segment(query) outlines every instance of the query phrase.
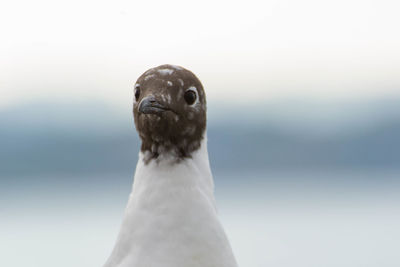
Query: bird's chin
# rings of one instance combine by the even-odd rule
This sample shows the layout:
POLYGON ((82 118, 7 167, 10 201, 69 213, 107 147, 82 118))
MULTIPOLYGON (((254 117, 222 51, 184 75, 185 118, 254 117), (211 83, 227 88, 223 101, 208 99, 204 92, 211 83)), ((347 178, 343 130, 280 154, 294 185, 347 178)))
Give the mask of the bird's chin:
POLYGON ((156 140, 157 139, 164 135, 170 135, 180 131, 176 128, 179 127, 180 117, 176 113, 171 110, 165 110, 161 111, 157 110, 153 110, 152 112, 140 112, 136 113, 135 122, 137 129, 141 131, 141 136, 145 136, 146 138, 155 136, 152 139, 156 140))
POLYGON ((159 131, 159 128, 164 128, 170 126, 170 122, 171 112, 167 111, 158 111, 160 112, 140 113, 138 119, 139 123, 152 132, 155 131, 159 131))

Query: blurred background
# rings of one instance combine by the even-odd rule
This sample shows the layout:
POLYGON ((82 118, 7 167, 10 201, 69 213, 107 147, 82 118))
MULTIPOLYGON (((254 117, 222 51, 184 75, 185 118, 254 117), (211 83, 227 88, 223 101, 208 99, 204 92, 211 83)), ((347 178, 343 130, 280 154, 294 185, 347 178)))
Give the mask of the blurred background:
POLYGON ((400 266, 400 68, 399 1, 373 0, 319 1, 315 0, 245 1, 89 1, 5 0, 0 3, 0 266, 81 267, 102 266, 112 249, 131 188, 139 147, 132 116, 133 86, 137 78, 149 68, 168 63, 183 66, 193 71, 203 83, 208 97, 208 139, 210 158, 215 180, 219 212, 240 266, 269 267, 331 267, 379 267, 400 266))

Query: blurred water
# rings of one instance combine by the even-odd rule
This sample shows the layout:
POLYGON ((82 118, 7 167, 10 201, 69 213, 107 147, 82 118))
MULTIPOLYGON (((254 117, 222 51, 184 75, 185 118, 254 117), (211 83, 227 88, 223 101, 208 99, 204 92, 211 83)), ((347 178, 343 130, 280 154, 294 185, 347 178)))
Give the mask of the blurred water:
MULTIPOLYGON (((400 246, 400 172, 337 171, 303 172, 276 171, 252 173, 215 173, 216 194, 220 216, 228 234, 240 266, 268 267, 292 267, 331 266, 340 267, 375 266, 400 266, 400 257, 398 253, 400 246)), ((130 176, 119 174, 100 176, 70 177, 66 176, 38 177, 7 177, 7 182, 0 187, 0 252, 0 266, 64 267, 71 266, 82 267, 101 266, 112 249, 132 182, 130 176)))

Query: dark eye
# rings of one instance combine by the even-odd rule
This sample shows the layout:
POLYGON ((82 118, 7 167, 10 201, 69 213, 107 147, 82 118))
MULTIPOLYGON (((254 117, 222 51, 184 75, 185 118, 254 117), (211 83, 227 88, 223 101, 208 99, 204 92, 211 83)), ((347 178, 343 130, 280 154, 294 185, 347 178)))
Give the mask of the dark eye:
POLYGON ((136 101, 138 101, 138 100, 140 96, 140 87, 141 86, 137 85, 136 84, 134 93, 136 101))
POLYGON ((187 103, 187 104, 192 105, 194 103, 195 103, 197 96, 195 91, 191 90, 187 90, 184 95, 184 98, 187 103))

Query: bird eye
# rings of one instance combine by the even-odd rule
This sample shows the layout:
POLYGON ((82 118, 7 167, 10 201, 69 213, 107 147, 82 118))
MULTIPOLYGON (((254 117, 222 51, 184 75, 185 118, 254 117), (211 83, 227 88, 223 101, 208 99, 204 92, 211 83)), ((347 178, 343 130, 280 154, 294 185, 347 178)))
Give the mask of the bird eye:
POLYGON ((138 100, 140 96, 140 87, 138 84, 135 86, 135 90, 134 93, 136 101, 138 101, 138 100))
POLYGON ((197 96, 196 92, 192 90, 187 90, 184 95, 184 98, 187 103, 187 104, 191 105, 195 103, 197 96))

